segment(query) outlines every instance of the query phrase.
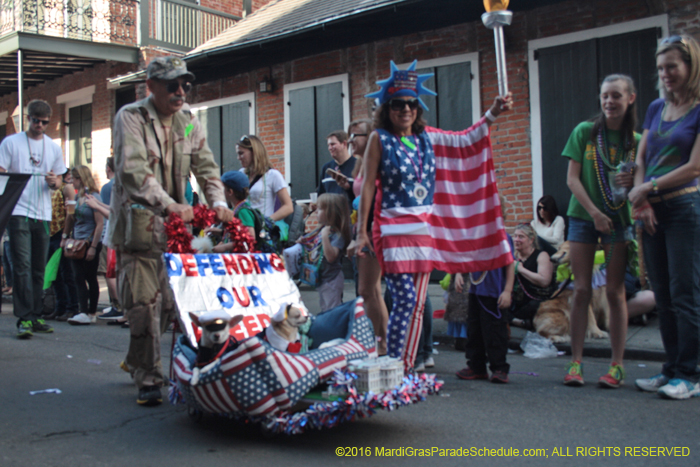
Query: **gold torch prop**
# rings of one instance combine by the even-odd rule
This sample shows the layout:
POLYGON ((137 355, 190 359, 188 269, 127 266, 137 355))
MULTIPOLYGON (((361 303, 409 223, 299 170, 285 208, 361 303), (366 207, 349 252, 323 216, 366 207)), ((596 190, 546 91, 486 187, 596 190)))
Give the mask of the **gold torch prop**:
POLYGON ((509 0, 483 0, 484 6, 487 12, 482 14, 481 18, 484 25, 489 29, 493 29, 494 34, 498 79, 499 95, 504 96, 508 93, 508 82, 506 68, 505 46, 504 43, 503 26, 507 26, 511 24, 512 20, 512 12, 507 10, 509 0))

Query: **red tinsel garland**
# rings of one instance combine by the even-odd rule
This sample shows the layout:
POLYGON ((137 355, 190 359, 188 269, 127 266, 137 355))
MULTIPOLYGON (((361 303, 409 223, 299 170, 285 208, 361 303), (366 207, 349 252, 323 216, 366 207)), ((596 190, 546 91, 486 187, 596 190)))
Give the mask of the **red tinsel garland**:
POLYGON ((164 225, 165 231, 167 238, 167 251, 170 253, 181 253, 179 254, 195 253, 191 245, 193 237, 178 214, 171 213, 164 225))
POLYGON ((192 222, 192 226, 199 229, 203 230, 209 227, 215 223, 216 218, 216 214, 214 210, 210 209, 204 204, 197 204, 193 209, 194 218, 192 222))
MULTIPOLYGON (((191 247, 193 237, 178 214, 171 213, 164 225, 165 231, 167 238, 167 250, 169 253, 192 254, 197 252, 191 247)), ((241 253, 256 252, 255 247, 255 240, 251 236, 247 228, 243 226, 239 219, 233 217, 232 221, 224 225, 224 228, 230 237, 230 242, 234 244, 232 252, 237 253, 241 253)), ((215 216, 215 212, 202 205, 198 205, 194 210, 195 217, 192 224, 200 228, 206 228, 214 222, 215 216)))
POLYGON ((237 253, 255 252, 255 241, 251 236, 247 228, 243 225, 239 219, 234 217, 231 222, 227 223, 224 228, 230 237, 230 242, 234 244, 232 252, 237 253))

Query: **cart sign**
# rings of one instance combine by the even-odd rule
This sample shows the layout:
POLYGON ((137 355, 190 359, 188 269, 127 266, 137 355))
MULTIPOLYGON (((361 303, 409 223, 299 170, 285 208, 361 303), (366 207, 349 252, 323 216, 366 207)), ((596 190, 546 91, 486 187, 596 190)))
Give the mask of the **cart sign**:
POLYGON ((191 341, 196 345, 193 329, 188 313, 192 312, 198 315, 209 311, 224 310, 231 315, 244 315, 244 319, 231 333, 240 339, 247 338, 260 332, 269 325, 271 316, 279 310, 280 305, 292 302, 301 302, 300 294, 296 286, 289 276, 280 257, 275 254, 178 254, 165 253, 164 259, 170 285, 178 306, 180 318, 191 341))

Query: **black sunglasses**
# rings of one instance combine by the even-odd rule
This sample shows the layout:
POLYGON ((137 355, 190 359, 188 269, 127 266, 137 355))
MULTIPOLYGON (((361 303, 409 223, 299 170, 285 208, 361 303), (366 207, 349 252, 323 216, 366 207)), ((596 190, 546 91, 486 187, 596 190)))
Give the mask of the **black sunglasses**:
POLYGON ((417 98, 413 98, 408 100, 398 99, 391 99, 389 102, 389 106, 391 110, 396 111, 400 111, 404 110, 405 106, 408 105, 410 110, 417 110, 419 103, 417 98))
POLYGON ((49 124, 49 120, 42 120, 35 117, 30 117, 30 121, 31 120, 33 124, 37 124, 41 123, 45 126, 49 124))
POLYGON ((538 205, 537 208, 538 210, 542 210, 546 208, 545 207, 541 205, 538 205))
POLYGON ((181 86, 186 94, 190 92, 192 87, 191 83, 187 82, 180 84, 180 82, 176 80, 172 80, 174 81, 169 81, 166 85, 166 89, 168 93, 176 93, 181 86))
POLYGON ((203 326, 207 331, 211 332, 215 332, 223 330, 229 324, 227 321, 220 319, 216 319, 216 320, 203 326))

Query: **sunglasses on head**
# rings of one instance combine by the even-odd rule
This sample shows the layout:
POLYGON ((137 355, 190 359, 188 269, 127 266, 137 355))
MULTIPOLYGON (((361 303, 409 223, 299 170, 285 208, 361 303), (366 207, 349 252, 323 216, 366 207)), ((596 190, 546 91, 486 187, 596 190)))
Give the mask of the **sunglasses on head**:
POLYGON ((662 45, 665 45, 677 43, 681 43, 686 49, 688 48, 688 44, 687 43, 683 37, 678 35, 674 35, 663 39, 661 42, 662 45))
POLYGON ((351 133, 349 139, 354 139, 356 137, 367 137, 368 135, 367 133, 361 134, 351 133))
POLYGON ((166 89, 168 93, 176 93, 181 86, 185 93, 189 93, 192 87, 191 83, 187 82, 181 84, 178 80, 173 80, 166 83, 166 89))
POLYGON ((30 117, 30 121, 31 120, 33 124, 38 124, 40 123, 44 125, 45 126, 49 124, 49 120, 42 120, 35 117, 30 117))
POLYGON ((240 139, 238 144, 243 147, 250 148, 252 148, 252 144, 250 139, 248 135, 243 135, 240 139))
POLYGON ((404 110, 404 109, 407 104, 410 110, 417 110, 419 103, 417 98, 413 98, 408 100, 398 99, 391 99, 389 102, 389 106, 391 110, 396 111, 400 111, 404 110))

